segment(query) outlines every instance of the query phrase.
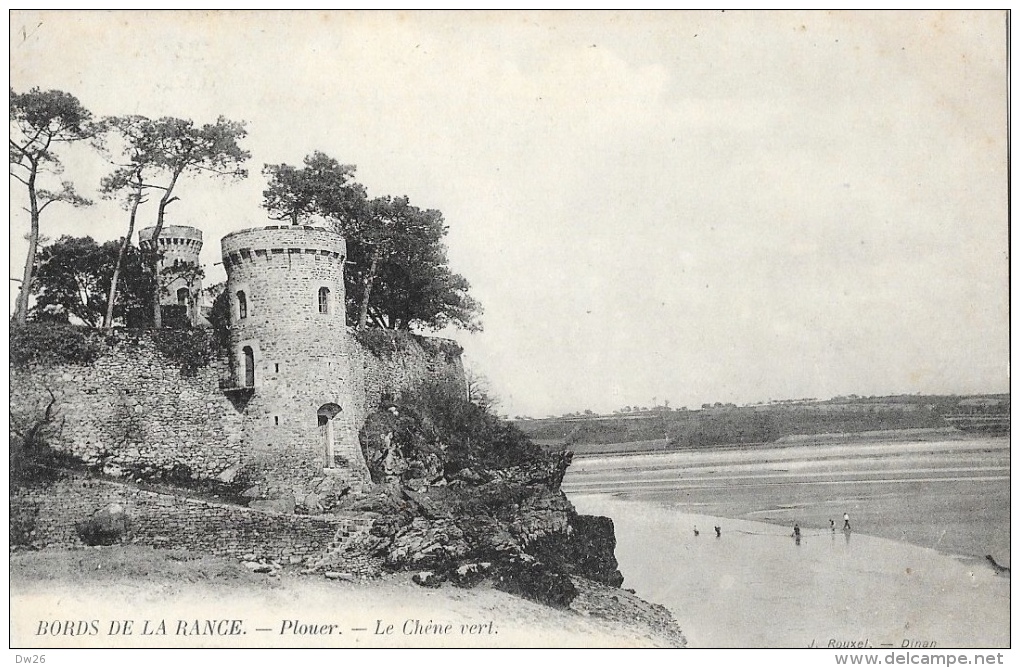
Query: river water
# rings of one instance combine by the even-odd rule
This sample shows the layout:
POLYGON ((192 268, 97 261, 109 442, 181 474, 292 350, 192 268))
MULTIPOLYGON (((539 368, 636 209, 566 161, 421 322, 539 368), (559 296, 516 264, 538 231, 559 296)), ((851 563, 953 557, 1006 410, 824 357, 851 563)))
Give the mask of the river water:
POLYGON ((757 447, 751 450, 700 450, 662 454, 607 456, 574 459, 562 486, 568 494, 608 492, 700 514, 773 523, 782 526, 827 529, 832 518, 840 529, 846 512, 856 532, 903 541, 957 555, 983 557, 990 553, 1001 564, 1010 565, 1010 456, 1008 437, 941 441, 803 445, 783 447, 757 447))
POLYGON ((864 640, 877 649, 893 647, 1001 647, 1009 644, 1009 577, 995 573, 983 556, 991 553, 999 563, 1009 565, 1009 443, 1007 438, 977 438, 937 442, 804 445, 735 450, 579 458, 570 468, 562 486, 580 512, 610 516, 616 525, 617 555, 626 583, 644 598, 670 607, 694 647, 823 647, 864 640), (843 512, 851 516, 852 532, 841 532, 843 512), (799 544, 791 532, 795 522, 802 530, 799 544))

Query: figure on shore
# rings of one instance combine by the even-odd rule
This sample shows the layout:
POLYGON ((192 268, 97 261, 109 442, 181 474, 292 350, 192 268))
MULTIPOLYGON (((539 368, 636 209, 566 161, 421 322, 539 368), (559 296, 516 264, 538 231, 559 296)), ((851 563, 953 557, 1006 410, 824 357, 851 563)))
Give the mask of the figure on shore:
POLYGON ((721 527, 717 526, 714 527, 714 528, 717 538, 720 538, 721 536, 721 527))
POLYGON ((693 531, 695 537, 699 536, 700 534, 695 524, 693 531))
POLYGON ((830 519, 830 528, 833 533, 835 532, 835 525, 834 520, 830 519))
POLYGON ((795 523, 793 530, 793 535, 795 539, 795 543, 800 546, 801 538, 801 531, 798 523, 795 523))
POLYGON ((849 514, 848 513, 844 513, 844 518, 843 516, 844 521, 843 530, 846 531, 850 531, 851 529, 849 514))

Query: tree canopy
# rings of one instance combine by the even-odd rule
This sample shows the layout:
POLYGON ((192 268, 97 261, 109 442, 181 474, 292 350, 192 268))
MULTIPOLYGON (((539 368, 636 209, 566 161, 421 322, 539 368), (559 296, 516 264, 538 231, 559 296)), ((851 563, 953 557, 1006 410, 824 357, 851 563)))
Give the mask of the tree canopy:
MULTIPOLYGON (((153 238, 158 239, 164 225, 166 208, 180 197, 174 193, 180 178, 187 173, 197 173, 238 179, 247 177, 247 171, 240 166, 250 158, 250 153, 238 144, 247 134, 244 123, 232 121, 220 116, 215 123, 198 126, 190 119, 164 117, 144 125, 139 140, 139 159, 152 168, 165 180, 148 182, 146 186, 162 191, 158 206, 153 238)), ((155 280, 152 298, 154 327, 160 327, 162 321, 160 304, 163 291, 159 282, 155 280)), ((153 251, 146 258, 150 270, 155 274, 159 256, 153 251)))
POLYGON ((480 331, 481 305, 468 294, 470 285, 464 277, 451 271, 443 241, 448 229, 440 212, 433 209, 423 210, 408 204, 405 198, 397 198, 371 226, 381 227, 381 232, 346 233, 351 264, 346 271, 348 298, 363 308, 361 301, 366 293, 366 277, 371 275, 375 253, 381 249, 367 311, 375 326, 407 330, 415 327, 434 331, 451 325, 471 331, 480 331))
MULTIPOLYGON (((155 120, 141 115, 109 116, 99 121, 70 93, 33 89, 27 93, 10 92, 10 175, 27 187, 31 228, 22 287, 14 322, 26 322, 30 294, 38 295, 39 303, 32 315, 72 318, 109 328, 135 303, 117 303, 122 294, 134 299, 137 284, 150 290, 151 325, 161 327, 164 285, 174 276, 201 278, 201 267, 173 267, 159 273, 160 250, 157 244, 130 245, 144 203, 156 201, 153 236, 157 239, 165 226, 168 206, 179 200, 181 179, 190 174, 241 179, 248 175, 243 166, 251 154, 241 146, 247 134, 244 123, 221 118, 202 126, 189 119, 166 116, 155 120), (126 232, 118 241, 99 246, 89 238, 63 237, 39 258, 39 216, 51 203, 90 204, 65 180, 58 189, 46 189, 39 180, 43 174, 60 174, 61 164, 55 148, 58 144, 89 139, 113 166, 99 184, 102 198, 119 201, 127 213, 126 232), (139 257, 149 276, 145 282, 132 275, 132 285, 121 290, 120 281, 134 270, 139 257), (33 286, 36 266, 45 265, 46 284, 33 286), (107 262, 109 267, 101 271, 96 262, 107 262), (105 300, 105 309, 100 309, 97 300, 105 300), (95 291, 105 285, 103 296, 95 291)), ((416 207, 406 196, 369 198, 365 187, 355 180, 356 167, 317 151, 305 157, 301 165, 265 164, 263 172, 268 179, 262 202, 272 219, 329 226, 344 236, 349 247, 345 273, 348 320, 363 329, 369 326, 399 330, 435 330, 451 326, 479 331, 482 306, 470 296, 468 280, 450 269, 444 240, 448 230, 440 210, 416 207)))
MULTIPOLYGON (((35 303, 31 310, 31 319, 70 322, 72 317, 94 328, 103 322, 116 258, 121 250, 121 242, 117 240, 99 244, 91 237, 62 236, 53 244, 43 247, 39 253, 39 264, 34 283, 35 303)), ((151 278, 143 269, 140 253, 134 246, 128 245, 124 253, 121 268, 122 278, 118 289, 114 317, 120 319, 143 308, 151 291, 151 278)))
POLYGON ((60 159, 55 151, 56 145, 87 139, 95 133, 91 112, 84 108, 76 97, 68 93, 56 90, 42 91, 36 87, 28 92, 19 94, 10 88, 10 119, 9 154, 10 176, 23 184, 28 191, 30 221, 29 246, 14 318, 16 323, 24 324, 27 318, 29 296, 32 291, 36 256, 39 240, 41 213, 53 202, 63 202, 78 206, 90 204, 89 200, 77 194, 71 181, 62 181, 59 190, 51 190, 40 186, 38 179, 43 173, 60 174, 62 170, 60 159))
POLYGON ((353 180, 355 166, 343 164, 320 151, 305 158, 304 167, 298 168, 285 164, 265 166, 264 173, 269 179, 263 204, 273 218, 297 223, 321 220, 345 236, 348 248, 348 262, 345 272, 348 320, 363 329, 370 323, 377 327, 408 330, 413 327, 435 330, 451 325, 474 331, 480 330, 481 305, 468 295, 469 285, 466 279, 450 270, 443 240, 448 231, 440 211, 413 206, 407 197, 386 196, 368 200, 365 188, 353 180))
POLYGON ((295 225, 312 220, 316 216, 330 218, 335 223, 356 218, 363 213, 366 197, 365 187, 353 180, 356 166, 343 164, 321 152, 316 152, 304 158, 304 167, 299 168, 288 164, 265 165, 263 171, 268 180, 268 187, 263 191, 264 205, 273 220, 286 220, 295 225))

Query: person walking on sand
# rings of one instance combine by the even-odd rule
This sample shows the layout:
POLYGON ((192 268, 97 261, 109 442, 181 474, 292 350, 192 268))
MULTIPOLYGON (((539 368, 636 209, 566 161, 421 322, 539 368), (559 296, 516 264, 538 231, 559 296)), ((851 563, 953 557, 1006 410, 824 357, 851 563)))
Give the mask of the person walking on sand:
POLYGON ((721 527, 719 526, 714 526, 714 528, 717 538, 721 538, 721 527))
POLYGON ((850 531, 851 529, 849 514, 848 513, 844 513, 844 521, 843 530, 846 531, 850 531))
POLYGON ((830 519, 830 528, 833 533, 835 532, 835 527, 834 520, 830 519))
POLYGON ((693 530, 694 534, 695 537, 699 536, 699 531, 695 525, 693 530))

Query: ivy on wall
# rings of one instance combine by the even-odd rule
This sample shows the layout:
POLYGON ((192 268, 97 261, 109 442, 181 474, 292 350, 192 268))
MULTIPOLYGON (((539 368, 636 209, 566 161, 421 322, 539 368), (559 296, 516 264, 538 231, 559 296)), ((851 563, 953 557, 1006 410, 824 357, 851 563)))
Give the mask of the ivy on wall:
POLYGON ((211 331, 203 329, 163 329, 150 331, 150 333, 158 351, 166 360, 180 367, 182 376, 194 376, 200 368, 208 367, 219 351, 219 346, 216 338, 211 331))
POLYGON ((28 324, 10 329, 10 363, 18 368, 35 364, 44 365, 74 364, 79 365, 91 365, 109 349, 105 335, 99 330, 71 325, 47 323, 28 323, 28 324))
POLYGON ((15 367, 72 365, 91 366, 116 344, 139 345, 146 339, 151 340, 159 354, 170 363, 179 366, 183 376, 194 376, 200 368, 206 367, 224 351, 216 331, 205 329, 117 330, 110 332, 74 325, 47 323, 29 323, 24 326, 10 328, 10 362, 15 367))
POLYGON ((444 354, 449 362, 458 357, 463 351, 461 347, 453 341, 420 336, 404 330, 393 330, 377 328, 352 331, 356 340, 377 358, 382 359, 391 359, 395 356, 416 346, 420 348, 427 354, 434 356, 444 354))

